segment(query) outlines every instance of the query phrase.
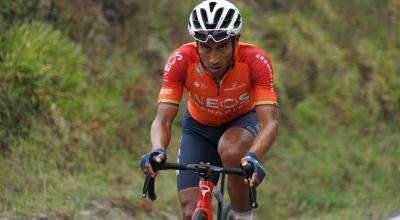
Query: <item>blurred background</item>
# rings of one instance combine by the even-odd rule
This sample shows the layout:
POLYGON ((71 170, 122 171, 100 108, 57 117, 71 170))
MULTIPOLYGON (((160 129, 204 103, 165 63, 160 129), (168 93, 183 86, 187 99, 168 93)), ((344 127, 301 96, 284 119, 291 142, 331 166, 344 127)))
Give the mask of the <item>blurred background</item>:
MULTIPOLYGON (((73 0, 67 1, 45 0, 0 0, 0 219, 180 219, 180 209, 178 203, 173 172, 162 172, 156 181, 158 197, 153 203, 142 199, 141 194, 144 178, 138 167, 139 156, 150 149, 149 130, 157 108, 157 98, 167 57, 178 46, 192 40, 187 34, 187 22, 190 11, 201 0, 73 0)), ((383 219, 400 213, 400 1, 396 0, 233 0, 243 15, 242 41, 258 45, 269 54, 274 68, 276 89, 279 98, 280 126, 278 138, 263 162, 270 175, 258 189, 259 207, 255 212, 255 219, 290 220, 314 219, 333 220, 383 219)), ((180 113, 173 126, 174 135, 168 152, 170 161, 175 161, 180 133, 181 115, 186 105, 183 101, 180 113)))

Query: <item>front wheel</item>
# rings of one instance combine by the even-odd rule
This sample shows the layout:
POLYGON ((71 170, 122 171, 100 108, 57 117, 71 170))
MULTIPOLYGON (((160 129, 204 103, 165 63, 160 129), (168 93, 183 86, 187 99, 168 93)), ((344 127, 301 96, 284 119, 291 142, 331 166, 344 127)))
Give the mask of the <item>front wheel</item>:
POLYGON ((224 204, 222 211, 221 219, 224 220, 233 220, 233 216, 231 214, 231 210, 232 210, 230 205, 226 205, 224 204))
POLYGON ((208 218, 205 212, 201 211, 197 210, 199 211, 195 211, 195 213, 193 215, 192 220, 208 220, 208 218))

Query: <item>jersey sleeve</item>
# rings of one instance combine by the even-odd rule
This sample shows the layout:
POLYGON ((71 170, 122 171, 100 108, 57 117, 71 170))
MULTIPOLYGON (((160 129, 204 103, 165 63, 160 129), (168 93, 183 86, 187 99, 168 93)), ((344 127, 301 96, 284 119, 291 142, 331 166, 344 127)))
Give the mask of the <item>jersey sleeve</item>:
POLYGON ((159 94, 158 101, 159 105, 161 103, 174 104, 179 105, 182 96, 185 80, 187 68, 187 61, 184 56, 184 51, 180 48, 179 48, 172 53, 171 53, 166 63, 164 70, 163 81, 161 89, 159 94))
POLYGON ((274 88, 273 75, 273 71, 271 62, 267 54, 261 50, 257 48, 250 56, 251 62, 249 66, 250 75, 250 79, 253 85, 254 89, 254 98, 257 105, 277 105, 277 99, 276 94, 274 88))

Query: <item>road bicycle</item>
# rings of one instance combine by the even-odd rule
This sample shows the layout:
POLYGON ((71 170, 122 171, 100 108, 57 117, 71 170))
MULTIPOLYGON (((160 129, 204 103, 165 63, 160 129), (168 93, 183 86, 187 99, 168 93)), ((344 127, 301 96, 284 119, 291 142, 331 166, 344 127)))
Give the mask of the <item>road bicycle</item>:
MULTIPOLYGON (((199 183, 199 193, 196 208, 193 213, 192 220, 213 220, 212 205, 212 194, 217 199, 218 203, 217 220, 228 220, 230 209, 229 205, 224 204, 224 196, 225 174, 233 174, 243 176, 249 184, 254 168, 250 162, 247 167, 241 168, 220 167, 211 165, 209 163, 191 164, 165 163, 160 164, 152 163, 153 168, 156 173, 159 170, 189 170, 198 174, 200 178, 199 183), (222 175, 221 178, 220 190, 215 186, 212 180, 214 174, 222 175)), ((147 175, 144 184, 142 197, 145 198, 146 194, 150 200, 156 200, 156 195, 154 190, 155 178, 147 175)), ((249 185, 251 206, 254 210, 258 206, 256 198, 256 188, 249 185)))

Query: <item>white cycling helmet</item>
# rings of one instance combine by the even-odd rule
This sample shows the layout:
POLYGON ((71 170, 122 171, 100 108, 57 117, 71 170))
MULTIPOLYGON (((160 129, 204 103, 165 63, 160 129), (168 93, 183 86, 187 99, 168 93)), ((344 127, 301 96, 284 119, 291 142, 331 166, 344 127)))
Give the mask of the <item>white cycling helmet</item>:
POLYGON ((231 36, 236 36, 241 31, 242 21, 240 13, 236 6, 229 2, 225 0, 205 0, 194 8, 190 15, 188 27, 189 33, 192 37, 199 41, 203 42, 207 42, 208 38, 212 38, 215 42, 219 42, 229 38, 231 36))

